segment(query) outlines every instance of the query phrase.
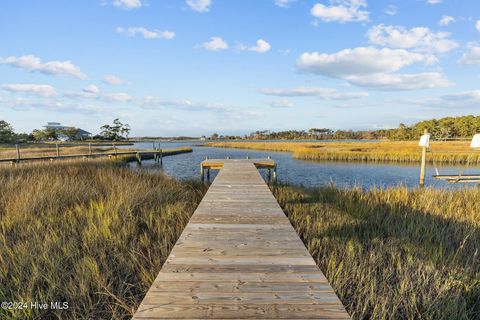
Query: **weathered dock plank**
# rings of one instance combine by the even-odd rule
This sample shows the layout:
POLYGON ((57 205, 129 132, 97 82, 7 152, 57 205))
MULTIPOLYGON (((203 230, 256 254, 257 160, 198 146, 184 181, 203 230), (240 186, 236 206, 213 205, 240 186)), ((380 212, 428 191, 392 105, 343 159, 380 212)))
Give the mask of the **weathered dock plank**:
POLYGON ((134 316, 134 319, 350 319, 339 299, 301 241, 251 160, 227 160, 220 164, 220 160, 209 160, 221 169, 204 198, 198 207, 134 316))

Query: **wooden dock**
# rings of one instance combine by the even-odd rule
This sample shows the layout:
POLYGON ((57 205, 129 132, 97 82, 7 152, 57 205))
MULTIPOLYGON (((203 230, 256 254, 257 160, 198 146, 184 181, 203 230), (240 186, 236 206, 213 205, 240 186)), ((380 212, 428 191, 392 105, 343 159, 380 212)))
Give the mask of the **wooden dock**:
POLYGON ((300 239, 256 168, 253 160, 215 160, 224 162, 219 173, 192 217, 132 319, 350 319, 342 304, 300 239))

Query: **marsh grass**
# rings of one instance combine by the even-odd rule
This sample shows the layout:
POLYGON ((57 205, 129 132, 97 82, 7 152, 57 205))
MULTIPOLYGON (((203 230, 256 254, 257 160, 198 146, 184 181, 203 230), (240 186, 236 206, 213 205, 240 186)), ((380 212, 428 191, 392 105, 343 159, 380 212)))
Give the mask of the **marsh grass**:
POLYGON ((480 319, 480 189, 450 191, 429 189, 410 191, 402 187, 364 191, 360 189, 341 190, 331 186, 317 189, 308 189, 279 186, 272 190, 300 236, 348 310, 353 319, 480 319))
MULTIPOLYGON (((20 151, 21 157, 49 156, 55 157, 56 153, 56 149, 55 145, 51 144, 45 144, 47 145, 36 146, 20 147, 20 151)), ((60 155, 84 154, 88 154, 89 150, 88 146, 60 146, 60 155)), ((8 147, 0 148, 0 158, 16 158, 16 147, 8 147)), ((110 146, 92 146, 92 152, 97 153, 112 152, 114 147, 110 146)), ((123 148, 122 151, 126 151, 123 148)))
MULTIPOLYGON (((421 150, 418 146, 418 142, 406 141, 358 142, 270 142, 212 142, 207 145, 215 147, 250 149, 273 151, 291 152, 296 159, 309 160, 357 161, 388 162, 401 162, 406 163, 415 162, 419 162, 421 158, 421 150)), ((449 164, 469 164, 473 165, 480 164, 480 151, 470 150, 468 141, 458 141, 440 142, 436 141, 431 143, 431 151, 426 158, 429 163, 435 162, 449 164)))
POLYGON ((68 302, 68 310, 0 310, 0 319, 121 319, 130 318, 157 274, 170 251, 205 192, 205 186, 192 182, 178 182, 158 173, 131 171, 119 162, 92 160, 87 162, 79 161, 69 161, 54 163, 24 164, 16 168, 1 168, 0 174, 0 301, 47 302, 53 301, 68 302))

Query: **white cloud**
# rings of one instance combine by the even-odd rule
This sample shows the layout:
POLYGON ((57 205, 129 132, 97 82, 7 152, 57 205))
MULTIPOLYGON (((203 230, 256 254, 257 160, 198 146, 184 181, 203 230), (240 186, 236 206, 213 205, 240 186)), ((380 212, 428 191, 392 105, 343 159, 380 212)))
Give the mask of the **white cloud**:
POLYGON ((351 22, 363 22, 369 20, 369 12, 361 9, 367 7, 367 0, 330 0, 330 5, 327 6, 321 3, 318 3, 313 6, 311 10, 311 14, 315 17, 323 21, 328 22, 338 22, 342 23, 351 22))
POLYGON ((395 74, 398 70, 416 63, 422 63, 428 65, 438 61, 434 56, 412 52, 401 49, 389 49, 387 48, 379 49, 371 47, 360 47, 352 49, 346 49, 333 54, 323 54, 315 52, 311 53, 303 53, 297 61, 297 67, 302 71, 309 73, 327 76, 333 78, 345 80, 354 85, 383 90, 407 90, 422 89, 447 86, 451 84, 442 74, 435 72, 431 72, 412 74, 395 74))
POLYGON ((394 16, 397 14, 398 8, 394 5, 390 5, 386 8, 385 13, 389 15, 394 16))
POLYGON ((11 92, 17 92, 31 94, 40 96, 45 97, 52 97, 57 95, 56 91, 54 87, 50 85, 28 84, 4 84, 0 86, 3 90, 5 90, 11 92))
POLYGON ((336 89, 332 88, 316 87, 298 87, 294 88, 284 88, 280 89, 270 88, 264 88, 259 91, 266 95, 278 96, 283 97, 301 97, 312 96, 327 100, 349 100, 361 98, 369 96, 367 92, 359 92, 339 93, 336 89))
POLYGON ((465 91, 463 92, 446 94, 439 97, 428 98, 422 99, 415 101, 407 101, 408 104, 416 103, 426 107, 447 108, 451 109, 456 108, 478 108, 480 101, 480 90, 475 90, 471 91, 465 91))
POLYGON ((386 72, 394 72, 404 67, 417 62, 422 62, 428 64, 438 62, 434 56, 411 52, 401 49, 389 49, 387 48, 379 49, 371 47, 359 47, 352 49, 346 49, 333 54, 317 53, 318 52, 308 53, 303 53, 297 61, 297 67, 301 70, 309 73, 326 75, 330 77, 339 78, 351 75, 365 75, 386 72))
POLYGON ((444 15, 439 22, 440 25, 443 26, 448 26, 450 24, 455 22, 455 18, 451 16, 448 16, 444 15))
POLYGON ((289 7, 291 3, 295 2, 297 0, 274 0, 274 4, 277 6, 284 8, 288 8, 289 7))
POLYGON ((208 12, 210 9, 212 2, 212 0, 187 0, 186 3, 192 10, 202 13, 208 12))
POLYGON ((424 52, 441 53, 446 52, 458 47, 458 43, 453 40, 449 39, 451 33, 445 32, 432 32, 428 27, 417 27, 409 29, 399 26, 388 26, 381 24, 371 28, 367 33, 370 43, 383 46, 387 46, 392 48, 409 49, 413 49, 420 52, 424 52))
POLYGON ((84 104, 75 103, 73 104, 64 102, 55 98, 47 97, 48 98, 37 99, 33 99, 17 98, 13 100, 8 100, 0 101, 0 106, 9 107, 17 111, 31 111, 46 110, 56 112, 63 112, 71 114, 73 113, 84 114, 91 114, 104 113, 109 110, 105 108, 100 106, 84 104))
POLYGON ((114 0, 113 3, 114 6, 124 9, 134 9, 142 7, 142 2, 139 0, 114 0))
POLYGON ((103 82, 110 85, 120 85, 127 84, 127 82, 114 75, 108 74, 102 78, 102 80, 103 82))
POLYGON ((260 39, 256 41, 256 45, 252 46, 248 46, 242 45, 239 46, 240 50, 244 50, 253 51, 259 53, 264 53, 270 50, 271 49, 271 45, 266 41, 262 39, 260 39))
POLYGON ((69 92, 64 95, 71 99, 92 99, 105 102, 112 103, 124 103, 131 102, 135 99, 128 94, 123 92, 109 93, 102 92, 96 85, 92 84, 83 89, 82 91, 78 92, 69 92))
POLYGON ((39 72, 43 74, 50 75, 66 75, 74 77, 83 80, 84 80, 88 77, 83 73, 82 73, 79 67, 75 65, 70 61, 51 61, 44 63, 41 62, 41 59, 32 55, 26 55, 18 57, 14 56, 10 56, 6 58, 0 58, 0 64, 4 64, 9 65, 26 70, 33 72, 39 72))
POLYGON ((281 99, 283 100, 279 100, 271 101, 269 104, 270 106, 276 108, 290 108, 294 107, 294 104, 288 100, 286 99, 281 99))
POLYGON ((144 39, 158 39, 160 38, 169 40, 174 38, 175 37, 175 33, 167 30, 163 31, 157 29, 151 30, 149 30, 143 27, 128 27, 130 28, 117 27, 116 30, 117 33, 125 34, 130 37, 133 37, 138 34, 142 35, 144 39))
POLYGON ((474 65, 479 64, 480 66, 480 47, 472 44, 469 47, 469 51, 463 54, 463 55, 458 61, 459 64, 470 65, 474 65))
POLYGON ((210 38, 210 41, 204 42, 202 45, 202 47, 208 50, 214 51, 225 50, 229 48, 229 47, 226 41, 225 41, 220 37, 215 36, 210 38))
POLYGON ((426 73, 404 74, 396 74, 382 73, 363 76, 351 76, 347 79, 350 83, 358 86, 381 90, 413 90, 422 89, 443 88, 453 85, 443 74, 436 72, 424 72, 426 73))
POLYGON ((430 4, 435 5, 433 4, 438 4, 442 2, 442 0, 427 0, 427 3, 430 4))
POLYGON ((475 24, 477 31, 479 31, 480 33, 480 20, 477 20, 476 25, 475 24))

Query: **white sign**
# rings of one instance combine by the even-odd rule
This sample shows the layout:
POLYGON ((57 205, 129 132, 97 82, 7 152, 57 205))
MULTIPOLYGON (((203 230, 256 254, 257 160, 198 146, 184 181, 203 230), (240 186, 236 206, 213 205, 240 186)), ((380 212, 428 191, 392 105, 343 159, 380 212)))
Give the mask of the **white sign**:
POLYGON ((473 138, 470 146, 472 148, 480 148, 480 134, 475 134, 473 138))
POLYGON ((429 148, 430 146, 430 134, 425 134, 420 137, 419 145, 420 147, 424 147, 429 148))

